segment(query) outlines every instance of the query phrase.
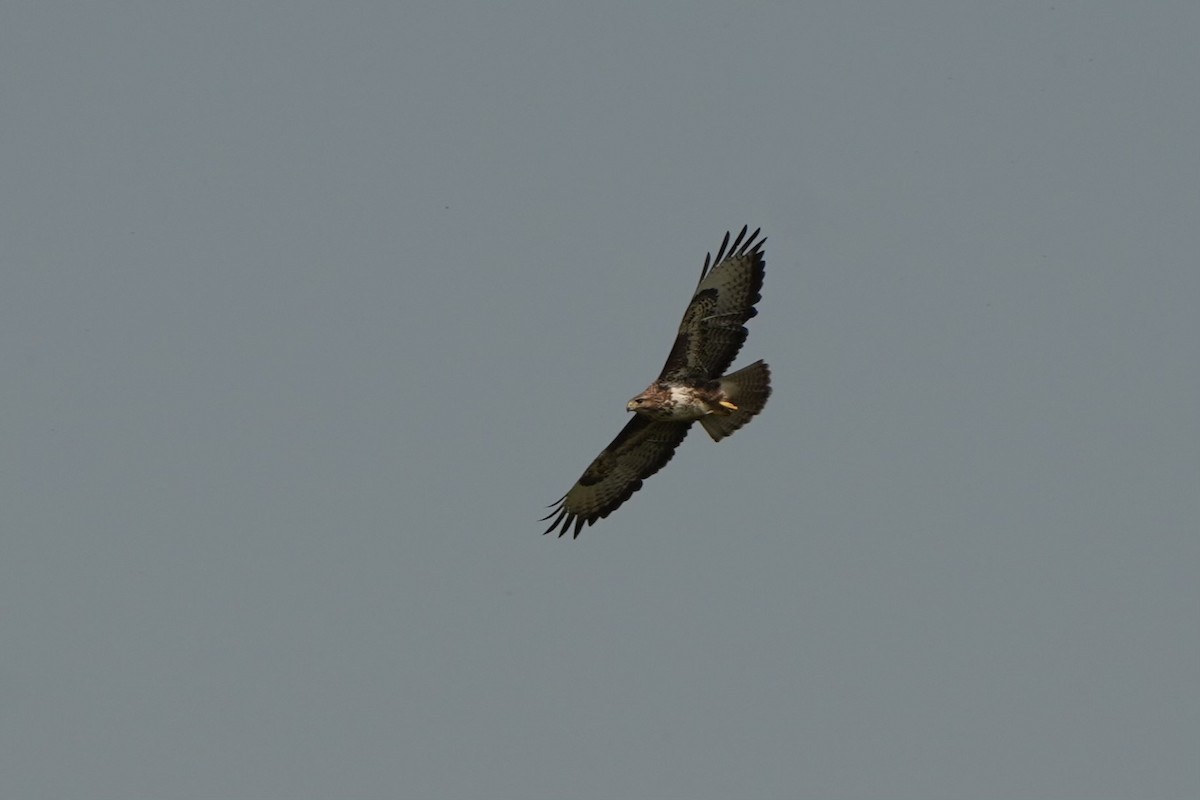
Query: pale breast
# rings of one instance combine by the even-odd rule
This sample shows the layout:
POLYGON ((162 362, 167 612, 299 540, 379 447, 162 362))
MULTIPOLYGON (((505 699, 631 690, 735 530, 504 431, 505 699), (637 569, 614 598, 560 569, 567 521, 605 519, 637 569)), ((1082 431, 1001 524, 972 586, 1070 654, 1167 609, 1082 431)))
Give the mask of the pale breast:
POLYGON ((682 386, 671 386, 670 391, 669 418, 679 420, 691 420, 698 419, 710 413, 708 405, 698 394, 696 390, 690 387, 682 386))

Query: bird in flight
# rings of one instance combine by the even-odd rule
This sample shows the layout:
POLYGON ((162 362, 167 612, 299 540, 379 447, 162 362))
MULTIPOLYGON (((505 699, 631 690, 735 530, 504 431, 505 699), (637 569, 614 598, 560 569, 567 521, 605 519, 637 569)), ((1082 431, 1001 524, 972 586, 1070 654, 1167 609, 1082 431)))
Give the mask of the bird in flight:
POLYGON ((755 305, 761 298, 765 264, 760 228, 747 235, 747 225, 731 243, 727 232, 715 257, 707 254, 698 285, 685 312, 673 346, 659 377, 626 405, 634 415, 614 440, 599 454, 569 491, 551 506, 552 510, 542 521, 553 518, 545 533, 558 530, 559 538, 572 529, 576 539, 585 523, 589 526, 613 512, 641 488, 643 481, 665 466, 697 420, 715 442, 729 436, 761 412, 771 392, 769 366, 760 360, 731 373, 724 374, 741 348, 748 334, 745 323, 757 314, 755 305))

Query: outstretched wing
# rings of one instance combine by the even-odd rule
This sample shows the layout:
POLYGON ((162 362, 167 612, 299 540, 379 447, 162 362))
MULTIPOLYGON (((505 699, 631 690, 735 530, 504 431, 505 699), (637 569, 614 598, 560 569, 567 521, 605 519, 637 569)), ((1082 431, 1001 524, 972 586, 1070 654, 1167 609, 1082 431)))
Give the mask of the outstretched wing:
POLYGON ((597 520, 606 517, 640 489, 644 480, 658 471, 668 462, 689 431, 692 422, 655 421, 636 413, 625 427, 591 464, 567 494, 554 504, 553 509, 542 521, 555 517, 544 534, 559 529, 560 538, 574 525, 573 537, 577 538, 585 523, 590 526, 597 520))
POLYGON ((747 236, 748 226, 744 226, 731 246, 728 231, 715 258, 707 254, 697 287, 680 325, 676 340, 660 376, 660 380, 685 381, 711 380, 720 377, 734 360, 748 334, 744 324, 758 313, 753 305, 760 300, 765 268, 765 261, 762 248, 767 238, 758 239, 760 228, 747 236))

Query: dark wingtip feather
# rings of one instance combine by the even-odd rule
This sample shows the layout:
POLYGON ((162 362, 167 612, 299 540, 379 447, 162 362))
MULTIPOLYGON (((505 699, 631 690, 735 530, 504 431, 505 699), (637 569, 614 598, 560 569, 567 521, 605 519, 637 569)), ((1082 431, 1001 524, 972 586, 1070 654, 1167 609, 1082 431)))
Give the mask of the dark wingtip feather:
POLYGON ((551 512, 539 520, 544 521, 554 517, 548 528, 543 533, 543 535, 548 534, 556 529, 568 513, 564 502, 567 496, 565 495, 547 508, 552 508, 551 512))
POLYGON ((593 524, 596 518, 595 516, 590 517, 572 512, 567 509, 565 501, 567 496, 565 494, 560 500, 548 507, 554 509, 539 521, 545 521, 550 518, 554 518, 547 529, 542 532, 544 536, 557 530, 560 539, 574 526, 573 538, 578 538, 580 532, 585 523, 589 525, 593 524))
POLYGON ((731 231, 727 231, 714 257, 711 250, 706 256, 701 273, 701 281, 706 276, 709 270, 719 264, 726 258, 731 258, 742 255, 752 251, 756 252, 761 250, 768 237, 758 238, 761 231, 761 226, 748 235, 748 224, 741 229, 731 245, 730 240, 732 235, 731 231))
POLYGON ((716 256, 713 263, 719 263, 723 258, 730 239, 731 233, 727 231, 719 248, 716 256))
POLYGON ((744 225, 737 237, 734 241, 730 251, 731 256, 738 253, 748 229, 748 225, 744 225))

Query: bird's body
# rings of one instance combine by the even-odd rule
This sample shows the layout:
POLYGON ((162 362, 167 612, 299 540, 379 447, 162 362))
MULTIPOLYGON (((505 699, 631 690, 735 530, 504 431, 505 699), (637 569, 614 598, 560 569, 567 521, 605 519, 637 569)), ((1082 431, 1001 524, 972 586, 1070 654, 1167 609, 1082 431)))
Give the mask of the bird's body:
POLYGON ((706 256, 700 280, 682 320, 674 345, 659 378, 626 405, 635 415, 544 519, 554 518, 546 533, 559 529, 560 537, 572 528, 576 538, 582 528, 611 513, 641 487, 643 481, 667 463, 696 420, 716 442, 748 423, 763 407, 770 394, 770 369, 761 360, 728 375, 724 374, 748 336, 744 323, 755 315, 764 276, 765 262, 758 230, 748 236, 745 226, 730 247, 727 233, 715 259, 706 256))
POLYGON ((724 415, 732 413, 730 409, 720 405, 721 401, 729 402, 716 384, 701 386, 673 385, 665 383, 655 383, 629 402, 626 409, 644 415, 654 420, 667 421, 694 421, 713 413, 724 415))

